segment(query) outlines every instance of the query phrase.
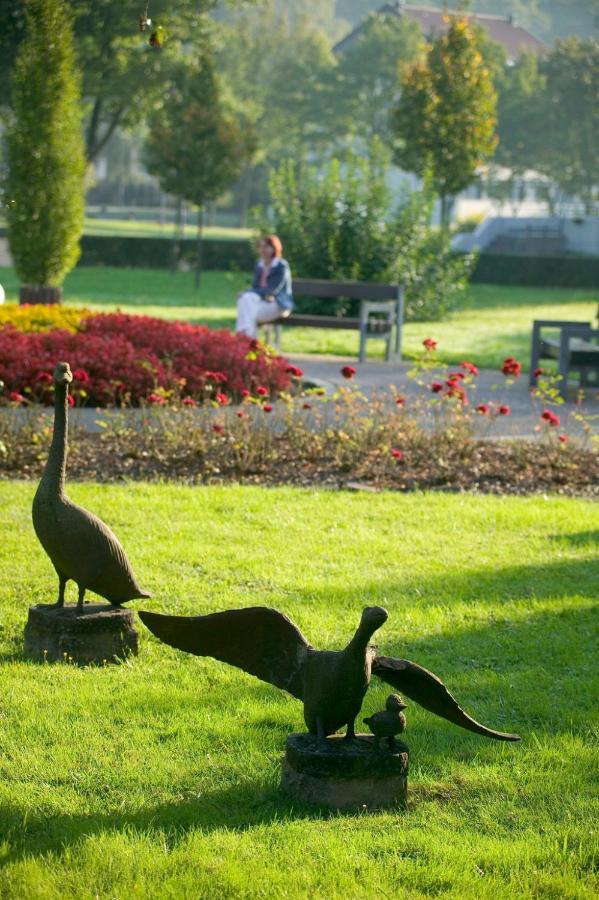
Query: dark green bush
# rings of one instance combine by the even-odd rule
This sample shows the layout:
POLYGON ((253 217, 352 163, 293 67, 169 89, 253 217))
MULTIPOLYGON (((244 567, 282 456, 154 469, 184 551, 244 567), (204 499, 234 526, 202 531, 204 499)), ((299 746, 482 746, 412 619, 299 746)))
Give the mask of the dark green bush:
MULTIPOLYGON (((100 265, 120 267, 167 268, 171 265, 173 252, 173 241, 168 238, 105 236, 93 236, 87 235, 82 238, 81 244, 82 254, 80 264, 86 266, 96 266, 100 265)), ((256 251, 249 240, 226 240, 204 239, 203 244, 203 268, 210 270, 251 270, 255 263, 256 251)), ((178 263, 195 265, 197 254, 197 242, 192 239, 183 239, 175 245, 175 255, 178 263)))
POLYGON ((517 285, 542 287, 599 288, 599 257, 576 256, 558 257, 549 257, 500 255, 480 253, 473 271, 472 282, 505 285, 517 285))

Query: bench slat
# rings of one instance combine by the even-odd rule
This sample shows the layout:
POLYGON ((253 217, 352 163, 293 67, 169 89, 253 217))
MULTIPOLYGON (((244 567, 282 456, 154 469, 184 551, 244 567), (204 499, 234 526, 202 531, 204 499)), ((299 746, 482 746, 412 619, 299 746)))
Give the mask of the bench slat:
POLYGON ((372 300, 380 299, 385 300, 398 299, 399 285, 357 282, 335 282, 323 280, 307 279, 293 279, 293 290, 294 296, 311 296, 327 298, 336 298, 372 300))
MULTIPOLYGON (((280 318, 269 324, 278 324, 287 326, 304 327, 313 327, 329 329, 354 330, 360 330, 360 319, 356 318, 346 318, 334 316, 306 315, 292 313, 290 316, 280 318)), ((368 332, 375 334, 386 334, 391 330, 392 326, 387 320, 373 320, 371 319, 368 324, 368 332)))

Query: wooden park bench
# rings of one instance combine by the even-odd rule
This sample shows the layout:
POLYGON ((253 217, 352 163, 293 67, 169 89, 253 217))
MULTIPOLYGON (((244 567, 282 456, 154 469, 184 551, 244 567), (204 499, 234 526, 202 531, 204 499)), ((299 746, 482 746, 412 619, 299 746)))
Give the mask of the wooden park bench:
POLYGON ((281 335, 283 327, 305 327, 354 330, 360 333, 359 357, 360 363, 366 360, 366 342, 369 337, 384 338, 386 342, 386 361, 399 361, 401 357, 401 333, 403 321, 404 301, 403 286, 395 284, 385 284, 358 282, 339 282, 324 280, 294 279, 293 284, 294 297, 315 297, 334 300, 339 299, 360 299, 360 313, 358 317, 344 317, 337 315, 305 314, 293 312, 288 317, 282 317, 269 324, 275 326, 275 346, 280 349, 281 335))
POLYGON ((542 359, 552 359, 558 361, 559 387, 560 394, 565 397, 568 385, 569 372, 574 371, 580 372, 580 386, 599 386, 599 329, 594 329, 591 324, 564 320, 535 320, 533 324, 530 373, 530 383, 533 387, 538 381, 534 373, 542 359), (543 336, 543 329, 559 330, 557 336, 550 338, 543 336))

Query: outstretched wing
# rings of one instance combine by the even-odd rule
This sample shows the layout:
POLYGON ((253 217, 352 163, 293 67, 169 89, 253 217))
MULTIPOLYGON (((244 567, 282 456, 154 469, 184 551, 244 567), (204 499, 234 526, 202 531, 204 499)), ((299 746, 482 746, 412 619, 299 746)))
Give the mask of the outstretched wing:
POLYGON ((140 617, 149 630, 164 642, 178 649, 200 656, 209 656, 237 667, 263 680, 287 691, 298 699, 303 700, 303 686, 302 667, 306 652, 310 646, 297 627, 284 615, 276 610, 264 607, 251 607, 194 617, 163 615, 145 611, 139 611, 140 617))
POLYGON ((375 658, 372 668, 372 673, 399 690, 424 708, 466 729, 498 740, 515 741, 520 739, 519 735, 501 732, 488 728, 471 718, 459 705, 456 700, 437 676, 415 663, 405 660, 380 656, 375 658))

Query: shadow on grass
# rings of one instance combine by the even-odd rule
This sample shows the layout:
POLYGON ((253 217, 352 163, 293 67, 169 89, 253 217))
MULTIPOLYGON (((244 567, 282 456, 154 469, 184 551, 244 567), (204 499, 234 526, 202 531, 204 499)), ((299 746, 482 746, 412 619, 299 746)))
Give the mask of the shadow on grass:
MULTIPOLYGON (((406 603, 414 601, 419 608, 431 606, 452 606, 458 603, 474 603, 479 608, 503 602, 524 602, 531 599, 558 600, 574 594, 596 599, 599 580, 599 558, 578 558, 535 564, 515 565, 501 568, 465 570, 460 573, 421 578, 415 573, 407 573, 401 581, 373 581, 355 584, 347 589, 334 588, 311 592, 311 600, 315 596, 330 604, 346 607, 352 599, 358 616, 362 606, 374 602, 389 603, 389 612, 396 617, 406 603)), ((584 540, 581 536, 578 542, 572 541, 582 547, 584 540)))
POLYGON ((568 534, 549 535, 549 539, 556 542, 566 542, 576 547, 593 547, 599 550, 599 530, 590 530, 586 531, 568 534))
POLYGON ((135 832, 160 835, 160 843, 171 849, 175 848, 190 830, 214 831, 220 829, 243 832, 258 826, 284 820, 315 820, 330 817, 331 813, 303 807, 293 802, 278 790, 263 784, 237 784, 229 788, 199 795, 195 798, 148 807, 135 812, 119 812, 96 815, 79 815, 33 816, 28 814, 24 825, 22 812, 6 806, 0 806, 1 834, 14 846, 0 858, 0 868, 27 857, 38 857, 50 853, 61 853, 80 840, 108 832, 135 832))

